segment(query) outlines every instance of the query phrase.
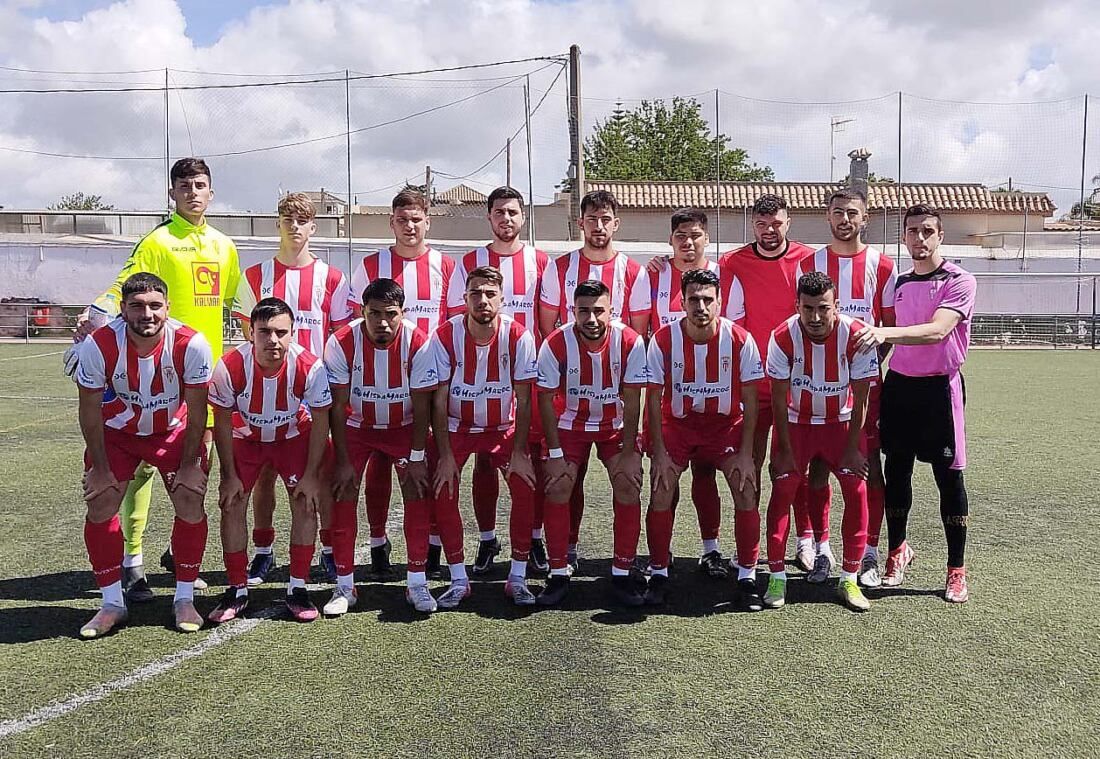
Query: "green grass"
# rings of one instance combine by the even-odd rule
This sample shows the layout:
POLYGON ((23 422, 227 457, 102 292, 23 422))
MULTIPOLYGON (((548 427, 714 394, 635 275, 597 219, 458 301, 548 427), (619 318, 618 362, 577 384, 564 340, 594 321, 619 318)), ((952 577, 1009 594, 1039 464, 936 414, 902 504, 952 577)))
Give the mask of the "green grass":
MULTIPOLYGON (((588 557, 564 609, 529 613, 507 605, 501 591, 503 571, 482 583, 463 610, 420 619, 404 604, 402 584, 360 583, 360 603, 346 618, 303 626, 272 619, 168 673, 0 743, 1 756, 276 756, 688 756, 715 752, 735 756, 1100 756, 1100 606, 1095 557, 1100 461, 1100 353, 991 351, 973 354, 967 373, 969 397, 972 601, 958 608, 942 601, 945 550, 930 473, 919 474, 910 537, 920 556, 903 590, 876 595, 872 612, 857 616, 832 603, 831 590, 806 586, 795 572, 786 610, 756 614, 735 613, 731 584, 705 580, 691 569, 698 545, 694 514, 683 508, 676 528, 672 604, 658 613, 621 612, 609 604, 603 579, 610 550, 608 490, 597 466, 590 474, 581 554, 588 557)), ((153 575, 159 598, 116 635, 88 644, 73 637, 98 604, 83 546, 79 470, 82 447, 75 417, 74 388, 59 372, 60 355, 0 362, 0 557, 0 720, 12 719, 199 642, 209 631, 186 637, 169 630, 169 577, 153 575), (7 396, 64 399, 11 401, 7 396)), ((159 485, 146 542, 147 564, 153 564, 168 539, 169 511, 159 485)), ((213 596, 223 579, 213 513, 206 565, 213 596)), ((0 359, 54 352, 58 346, 0 347, 0 359)), ((280 560, 286 560, 286 510, 280 506, 280 560)), ((279 598, 278 585, 255 594, 261 607, 279 598)), ((728 500, 723 541, 733 547, 728 500)), ((395 560, 403 557, 402 540, 395 535, 395 560)))

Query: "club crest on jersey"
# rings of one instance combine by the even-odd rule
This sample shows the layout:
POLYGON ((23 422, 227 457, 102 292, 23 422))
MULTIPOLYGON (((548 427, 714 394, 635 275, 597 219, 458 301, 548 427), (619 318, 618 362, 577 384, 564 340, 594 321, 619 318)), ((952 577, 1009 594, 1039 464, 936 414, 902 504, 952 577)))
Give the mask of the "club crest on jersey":
POLYGON ((731 357, 723 357, 721 360, 721 368, 723 373, 729 372, 731 365, 731 357))

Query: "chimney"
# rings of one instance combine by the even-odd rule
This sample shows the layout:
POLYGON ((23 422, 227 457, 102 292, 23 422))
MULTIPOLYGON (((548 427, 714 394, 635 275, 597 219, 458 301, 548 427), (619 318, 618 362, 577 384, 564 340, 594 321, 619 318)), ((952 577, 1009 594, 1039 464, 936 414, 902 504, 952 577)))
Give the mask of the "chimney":
POLYGON ((869 198, 868 177, 869 173, 868 166, 868 160, 871 155, 870 151, 864 148, 852 150, 848 155, 850 159, 849 187, 863 194, 865 198, 869 198))

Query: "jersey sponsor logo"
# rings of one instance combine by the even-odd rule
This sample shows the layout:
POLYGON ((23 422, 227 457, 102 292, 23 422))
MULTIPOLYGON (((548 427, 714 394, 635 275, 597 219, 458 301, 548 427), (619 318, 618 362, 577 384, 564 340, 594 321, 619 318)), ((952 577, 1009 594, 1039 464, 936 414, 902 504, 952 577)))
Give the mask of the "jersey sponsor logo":
POLYGON ((117 392, 117 397, 129 405, 146 410, 154 410, 167 407, 171 405, 179 399, 176 395, 172 395, 162 394, 143 400, 140 393, 131 392, 123 390, 117 392))
POLYGON ((514 298, 507 300, 503 300, 501 306, 503 311, 518 311, 532 307, 534 303, 533 299, 529 298, 514 298))
POLYGON ((843 307, 843 313, 850 316, 854 313, 863 314, 870 314, 872 310, 871 306, 865 303, 855 302, 845 303, 843 307))
POLYGON ((726 384, 698 383, 673 382, 673 388, 676 393, 696 397, 716 397, 721 395, 730 391, 730 385, 726 384))
POLYGON ((296 420, 298 416, 298 409, 292 411, 275 412, 268 416, 241 411, 242 418, 250 425, 257 428, 268 427, 273 427, 287 425, 296 420))
POLYGON ((309 315, 311 314, 299 312, 295 318, 296 325, 301 326, 315 326, 319 327, 323 325, 323 321, 322 317, 309 315))
POLYGON ((468 387, 458 386, 451 386, 451 396, 460 400, 476 400, 485 397, 503 397, 508 395, 512 392, 512 388, 506 384, 502 386, 468 387))
POLYGON ((194 302, 196 306, 219 306, 221 301, 220 276, 220 264, 216 262, 192 262, 194 302))
POLYGON ((613 389, 598 390, 588 385, 583 387, 570 387, 568 390, 568 395, 580 398, 583 397, 601 403, 609 403, 618 400, 619 394, 617 390, 613 389))
POLYGON ((384 391, 380 391, 372 387, 354 387, 352 390, 352 395, 357 398, 361 398, 368 402, 385 402, 389 403, 402 401, 409 398, 409 392, 403 388, 398 388, 384 391))
POLYGON ((841 395, 849 392, 849 384, 831 383, 824 382, 820 383, 815 383, 812 378, 804 376, 797 376, 791 378, 791 387, 797 389, 804 389, 814 394, 827 395, 841 395))

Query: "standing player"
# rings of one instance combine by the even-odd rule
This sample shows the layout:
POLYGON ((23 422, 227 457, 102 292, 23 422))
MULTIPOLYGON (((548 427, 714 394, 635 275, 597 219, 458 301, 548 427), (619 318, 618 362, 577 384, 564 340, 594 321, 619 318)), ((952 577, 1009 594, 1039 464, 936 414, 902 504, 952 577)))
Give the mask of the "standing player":
MULTIPOLYGON (((541 341, 538 325, 538 296, 548 259, 545 253, 523 243, 521 236, 525 220, 523 196, 512 187, 497 187, 487 198, 489 220, 493 241, 468 253, 456 265, 448 293, 448 312, 451 317, 465 312, 465 293, 469 273, 478 267, 491 266, 499 270, 504 280, 501 310, 534 335, 537 346, 541 341)), ((470 572, 484 574, 491 568, 493 560, 502 550, 495 532, 499 486, 497 471, 492 465, 488 454, 478 453, 476 457, 472 478, 472 499, 480 536, 478 551, 470 572)), ((536 487, 534 523, 530 553, 532 565, 539 571, 546 571, 548 566, 542 532, 542 492, 536 487)), ((542 437, 538 414, 534 414, 528 444, 532 452, 541 450, 542 437)), ((537 471, 541 467, 536 455, 533 460, 537 471)))
POLYGON ((408 599, 419 611, 435 611, 436 603, 428 590, 425 572, 431 505, 425 452, 432 394, 438 383, 438 375, 426 334, 404 318, 405 292, 393 279, 377 278, 363 289, 362 316, 329 337, 324 359, 333 395, 331 428, 334 451, 333 484, 333 548, 337 571, 336 590, 322 611, 329 616, 339 616, 355 603, 354 563, 359 485, 370 458, 379 454, 396 463, 404 504, 404 529, 408 558, 408 599))
MULTIPOLYGON (((760 526, 752 448, 757 410, 757 385, 764 377, 760 356, 753 339, 745 330, 720 316, 720 280, 715 272, 697 268, 682 275, 681 296, 687 314, 678 321, 661 327, 650 341, 648 352, 649 387, 647 392, 648 436, 651 461, 651 500, 646 522, 652 569, 645 598, 648 603, 663 604, 666 589, 673 523, 672 507, 680 476, 690 463, 699 462, 722 472, 729 485, 736 509, 757 515, 752 532, 737 532, 738 564, 749 571, 737 579, 746 608, 756 611, 762 608, 755 580, 755 566, 758 558, 760 526)), ((738 528, 752 520, 736 520, 738 528)))
POLYGON ((193 593, 206 543, 207 525, 203 504, 207 483, 207 457, 202 441, 206 426, 208 385, 213 354, 203 335, 169 317, 168 286, 153 274, 139 273, 126 278, 121 287, 121 317, 94 331, 79 347, 75 377, 79 388, 79 424, 86 446, 83 490, 87 508, 84 537, 95 578, 103 598, 102 608, 80 631, 82 638, 99 638, 127 619, 121 579, 124 548, 118 513, 127 483, 143 460, 161 472, 176 514, 172 532, 173 553, 176 558, 176 590, 173 605, 176 629, 187 633, 199 630, 203 621, 194 606, 193 593), (104 404, 104 390, 111 388, 115 396, 104 404))
MULTIPOLYGON (((776 194, 763 194, 754 202, 751 213, 754 242, 723 255, 720 260, 725 316, 750 332, 761 351, 766 351, 773 330, 795 313, 795 305, 791 295, 798 279, 798 263, 813 253, 813 249, 787 237, 791 224, 787 202, 776 194)), ((758 413, 753 448, 758 483, 768 448, 768 438, 773 425, 770 382, 762 382, 758 389, 758 413)), ((794 501, 796 536, 796 563, 807 572, 812 571, 814 559, 813 531, 804 490, 794 501)), ((735 511, 735 519, 748 517, 747 513, 735 511)))
POLYGON ((249 312, 250 341, 226 353, 214 368, 209 395, 215 416, 214 436, 220 463, 221 540, 228 584, 222 600, 207 618, 219 624, 237 618, 248 605, 247 544, 247 499, 262 471, 277 472, 287 488, 291 507, 290 572, 285 605, 293 618, 307 623, 319 616, 305 589, 316 538, 318 505, 324 496, 320 479, 328 441, 331 394, 322 361, 295 340, 295 313, 283 299, 271 297, 260 300, 249 312))
MULTIPOLYGON (((283 300, 293 309, 293 342, 318 358, 322 357, 327 336, 350 321, 352 314, 348 305, 349 291, 347 279, 342 272, 320 260, 310 252, 310 238, 316 231, 315 210, 308 197, 301 193, 290 193, 278 203, 279 249, 274 258, 245 269, 233 314, 240 319, 246 339, 250 338, 250 314, 259 301, 271 297, 283 300)), ((275 566, 273 548, 275 533, 273 524, 276 471, 266 466, 259 474, 252 493, 254 519, 252 535, 255 552, 248 574, 250 585, 263 583, 275 566)), ((323 523, 321 533, 322 557, 329 573, 333 571, 327 513, 321 513, 323 523)))
MULTIPOLYGON (((896 269, 892 259, 862 242, 861 233, 867 222, 867 199, 856 190, 846 189, 832 193, 827 204, 827 216, 832 236, 832 243, 800 261, 800 274, 816 271, 826 274, 836 285, 839 311, 868 325, 893 325, 896 281, 896 269)), ((860 569, 860 582, 867 587, 877 587, 880 583, 877 561, 877 546, 884 510, 884 484, 879 453, 879 432, 878 428, 881 381, 876 377, 871 384, 865 428, 868 468, 867 494, 869 518, 867 552, 860 569)), ((829 506, 831 501, 828 468, 822 460, 811 463, 808 485, 809 510, 818 542, 813 569, 807 578, 808 582, 825 582, 836 563, 829 545, 829 506)))
MULTIPOLYGON (((447 317, 448 289, 454 273, 455 263, 453 259, 431 248, 425 240, 430 224, 427 199, 419 192, 406 189, 396 194, 391 203, 390 226, 395 238, 394 245, 366 256, 351 275, 349 304, 356 316, 361 314, 360 300, 366 285, 379 278, 388 278, 400 285, 404 293, 404 316, 426 335, 430 335, 447 317)), ((394 460, 377 450, 367 463, 365 497, 370 536, 372 572, 378 579, 385 579, 392 571, 389 560, 391 545, 386 532, 386 528, 392 485, 391 474, 394 460)), ((434 574, 438 571, 439 539, 433 535, 429 557, 429 573, 434 574)))
MULTIPOLYGON (((609 316, 631 326, 639 334, 645 335, 649 322, 649 305, 648 278, 642 266, 613 248, 613 239, 620 223, 617 213, 620 204, 611 192, 599 190, 587 193, 581 200, 581 216, 577 223, 585 239, 581 248, 558 258, 547 268, 540 294, 539 320, 541 335, 549 335, 558 324, 564 325, 574 320, 574 291, 580 283, 589 280, 601 281, 609 291, 610 305, 609 316)), ((570 499, 571 520, 569 553, 571 566, 576 566, 580 523, 584 509, 583 486, 587 465, 587 459, 581 465, 576 477, 577 489, 570 499)))
MULTIPOLYGON (((147 271, 166 281, 173 298, 173 318, 203 334, 216 360, 223 351, 224 307, 233 303, 240 276, 238 253, 232 240, 206 223, 205 212, 214 196, 210 169, 202 158, 182 158, 171 167, 169 195, 175 204, 175 213, 138 242, 115 281, 78 320, 78 327, 74 340, 78 342, 109 318, 119 313, 122 285, 133 274, 147 271)), ((135 602, 152 601, 153 593, 145 577, 142 543, 152 492, 153 466, 138 466, 128 485, 120 510, 122 531, 126 542, 122 576, 128 599, 135 602)), ((170 571, 175 571, 170 547, 161 558, 162 565, 170 571)), ((200 590, 207 586, 199 577, 194 583, 200 590)), ((213 426, 213 415, 207 416, 207 426, 213 426)), ((209 446, 209 432, 203 441, 209 446)))
POLYGON ((907 518, 912 505, 912 475, 915 459, 930 463, 940 495, 940 511, 948 548, 945 599, 959 604, 969 599, 964 557, 968 517, 968 499, 963 479, 966 457, 964 408, 965 386, 961 371, 969 346, 970 323, 977 288, 974 276, 944 259, 939 250, 945 236, 939 212, 924 204, 909 207, 904 217, 905 242, 914 263, 912 270, 898 278, 896 300, 897 326, 869 329, 863 341, 869 350, 885 343, 896 345, 882 389, 881 432, 884 452, 889 552, 883 585, 900 586, 915 555, 906 540, 907 518))
POLYGON ((768 558, 771 574, 763 605, 777 609, 785 604, 786 580, 784 553, 788 536, 790 509, 813 458, 819 458, 839 479, 844 500, 843 535, 843 565, 836 595, 852 610, 866 611, 871 607, 855 580, 865 546, 867 521, 866 478, 867 462, 863 451, 863 429, 870 381, 878 377, 878 354, 859 350, 859 333, 867 326, 838 311, 836 284, 823 273, 814 272, 801 276, 797 285, 798 312, 773 332, 768 349, 767 374, 771 378, 775 431, 772 455, 773 486, 767 514, 768 558))
POLYGON ((528 449, 531 408, 531 386, 537 379, 535 340, 531 333, 501 311, 503 277, 497 268, 485 265, 470 272, 466 283, 466 313, 446 321, 432 336, 431 345, 439 372, 440 387, 434 398, 432 426, 439 457, 435 478, 436 519, 450 568, 451 586, 437 601, 444 608, 456 608, 471 592, 464 565, 462 524, 457 501, 461 469, 470 455, 481 453, 489 455, 493 465, 505 473, 512 501, 510 519, 511 567, 504 589, 516 605, 533 605, 536 599, 525 583, 532 529, 535 476, 528 449))
POLYGON ((556 605, 566 597, 570 575, 568 564, 570 521, 569 500, 579 472, 595 445, 598 458, 606 466, 612 490, 614 547, 611 585, 617 599, 626 606, 638 606, 645 602, 632 573, 640 532, 641 457, 638 445, 641 388, 647 383, 645 343, 640 334, 613 317, 612 298, 606 283, 590 279, 576 286, 571 312, 575 318, 546 337, 538 356, 539 400, 547 447, 545 523, 551 575, 538 601, 541 605, 556 605))

